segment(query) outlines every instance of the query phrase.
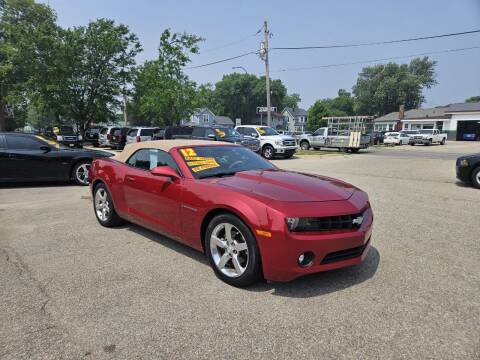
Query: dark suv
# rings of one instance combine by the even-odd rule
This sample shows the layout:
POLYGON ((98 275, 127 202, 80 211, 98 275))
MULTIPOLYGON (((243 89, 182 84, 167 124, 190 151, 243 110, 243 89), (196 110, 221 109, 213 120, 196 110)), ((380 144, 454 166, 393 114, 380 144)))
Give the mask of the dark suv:
POLYGON ((248 138, 240 134, 234 129, 230 127, 216 126, 199 126, 195 127, 178 127, 166 129, 165 134, 165 138, 167 138, 167 132, 171 137, 169 138, 177 138, 198 139, 205 140, 222 141, 239 144, 250 149, 255 152, 260 151, 260 142, 258 139, 248 138))
POLYGON ((91 127, 93 128, 88 128, 85 132, 85 141, 90 142, 94 147, 98 147, 99 145, 99 135, 101 128, 95 127, 91 127))
POLYGON ((72 126, 61 125, 55 126, 47 130, 44 135, 54 140, 59 143, 68 147, 72 147, 81 148, 83 147, 83 140, 81 135, 75 132, 72 126))
POLYGON ((111 133, 111 137, 110 144, 113 149, 117 149, 121 150, 125 147, 127 139, 127 134, 131 128, 127 127, 119 127, 117 128, 112 128, 111 133))

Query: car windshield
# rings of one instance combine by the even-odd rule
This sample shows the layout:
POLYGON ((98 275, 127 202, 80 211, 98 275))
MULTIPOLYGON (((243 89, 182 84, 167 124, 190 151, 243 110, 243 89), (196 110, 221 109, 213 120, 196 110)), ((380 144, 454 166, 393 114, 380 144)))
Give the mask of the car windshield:
POLYGON ((277 131, 270 127, 262 126, 260 127, 256 127, 256 129, 261 136, 270 136, 279 135, 277 131))
POLYGON ((429 129, 431 130, 420 130, 419 133, 422 134, 432 134, 433 132, 433 130, 429 129))
POLYGON ((179 151, 193 175, 197 179, 212 177, 218 177, 232 175, 238 172, 253 170, 275 170, 276 167, 261 157, 250 150, 239 146, 197 146, 195 147, 181 148, 179 151))
POLYGON ((227 137, 225 138, 234 137, 239 137, 241 136, 235 129, 231 128, 216 128, 214 129, 218 137, 222 138, 227 137))

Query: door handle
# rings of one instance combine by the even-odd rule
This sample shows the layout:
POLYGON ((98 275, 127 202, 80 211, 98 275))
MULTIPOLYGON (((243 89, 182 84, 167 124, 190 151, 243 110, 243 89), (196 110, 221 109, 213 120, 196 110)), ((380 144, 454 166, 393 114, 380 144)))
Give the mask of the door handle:
POLYGON ((135 180, 135 178, 131 176, 126 176, 126 180, 130 182, 134 182, 135 180))

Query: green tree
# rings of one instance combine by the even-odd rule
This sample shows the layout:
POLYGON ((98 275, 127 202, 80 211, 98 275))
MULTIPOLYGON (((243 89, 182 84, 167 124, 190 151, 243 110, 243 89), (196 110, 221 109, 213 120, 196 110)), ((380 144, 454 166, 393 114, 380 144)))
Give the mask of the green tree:
POLYGON ((314 131, 321 127, 327 126, 327 121, 323 119, 324 117, 335 116, 344 116, 348 115, 343 111, 338 109, 333 109, 329 107, 332 99, 322 99, 317 101, 308 109, 307 126, 308 131, 314 131))
POLYGON ((62 103, 66 105, 57 110, 66 117, 75 121, 83 134, 90 121, 105 122, 115 119, 120 105, 119 97, 124 93, 127 84, 132 81, 136 55, 141 51, 141 46, 136 35, 130 32, 129 28, 124 25, 116 25, 113 20, 99 19, 84 26, 66 30, 63 34, 62 45, 56 68, 59 75, 59 81, 62 85, 57 89, 62 100, 62 103))
POLYGON ((51 8, 45 5, 36 3, 32 0, 0 0, 0 131, 14 128, 19 125, 11 121, 7 122, 7 118, 23 119, 27 109, 29 96, 37 88, 45 74, 45 70, 49 65, 51 45, 57 41, 56 36, 59 30, 55 23, 56 17, 51 8))
POLYGON ((157 60, 147 61, 140 69, 135 84, 134 101, 140 115, 149 120, 151 124, 162 125, 169 125, 177 123, 191 113, 196 99, 196 84, 184 74, 183 67, 190 62, 189 54, 197 54, 199 49, 198 45, 202 38, 185 33, 172 33, 170 29, 166 29, 161 35, 160 39, 159 54, 157 60))
POLYGON ((469 103, 480 102, 480 96, 472 96, 465 100, 466 103, 469 103))
MULTIPOLYGON (((266 105, 266 82, 265 77, 258 77, 252 74, 231 73, 223 76, 222 80, 216 83, 213 98, 214 107, 212 109, 215 113, 228 116, 233 119, 240 118, 245 122, 251 121, 256 115, 256 107, 266 105)), ((271 107, 277 107, 277 111, 281 111, 287 93, 287 89, 279 79, 271 80, 271 107)))
POLYGON ((356 102, 356 113, 368 115, 383 115, 398 110, 399 106, 403 104, 406 110, 417 108, 423 103, 425 99, 422 92, 424 88, 430 88, 437 83, 435 79, 435 71, 436 62, 427 57, 414 59, 408 64, 401 64, 391 63, 372 66, 363 68, 353 88, 356 102))
POLYGON ((196 88, 195 97, 193 103, 193 109, 202 108, 208 108, 213 111, 216 107, 214 95, 214 86, 209 83, 200 85, 196 88))
POLYGON ((284 97, 283 102, 281 108, 283 109, 287 107, 292 108, 298 108, 298 103, 302 102, 301 101, 300 95, 297 93, 291 93, 293 94, 289 94, 284 97))

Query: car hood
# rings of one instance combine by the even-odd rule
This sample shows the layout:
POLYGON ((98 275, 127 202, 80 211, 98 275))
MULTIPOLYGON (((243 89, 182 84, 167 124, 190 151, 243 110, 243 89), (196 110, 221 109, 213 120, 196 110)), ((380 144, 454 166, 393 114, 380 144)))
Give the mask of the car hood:
POLYGON ((356 189, 354 186, 335 179, 317 175, 308 174, 278 170, 274 171, 266 171, 257 170, 253 171, 240 172, 233 176, 219 179, 216 184, 223 186, 254 194, 271 200, 285 202, 311 202, 340 201, 349 199, 356 189))
POLYGON ((471 153, 473 154, 469 154, 463 155, 457 158, 460 160, 467 159, 471 159, 473 158, 478 159, 476 158, 480 159, 480 153, 471 153))
POLYGON ((62 147, 58 150, 61 152, 68 153, 72 153, 78 155, 83 155, 95 158, 102 157, 110 157, 114 155, 110 153, 104 151, 85 149, 73 148, 63 147, 62 147))
POLYGON ((292 136, 284 135, 273 135, 269 136, 262 136, 262 138, 264 138, 274 140, 295 140, 292 136))

